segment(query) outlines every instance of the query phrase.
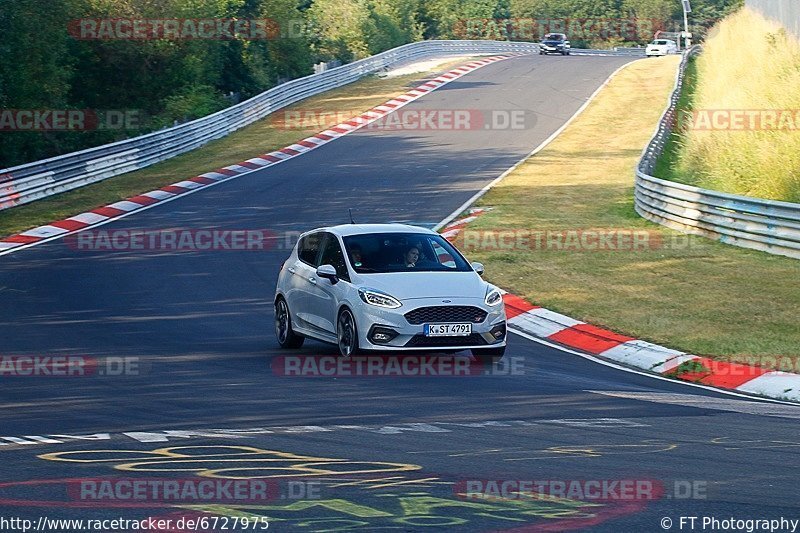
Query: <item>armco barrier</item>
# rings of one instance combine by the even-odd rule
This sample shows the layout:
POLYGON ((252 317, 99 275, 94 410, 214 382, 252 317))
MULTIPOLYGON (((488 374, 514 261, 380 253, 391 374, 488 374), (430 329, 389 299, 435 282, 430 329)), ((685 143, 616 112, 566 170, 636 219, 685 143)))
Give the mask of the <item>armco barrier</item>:
MULTIPOLYGON (((352 82, 364 76, 400 63, 423 58, 456 55, 482 55, 512 52, 534 53, 539 51, 537 43, 493 41, 422 41, 401 46, 362 60, 284 83, 245 101, 208 116, 170 128, 126 140, 27 164, 0 170, 0 210, 29 202, 142 168, 192 150, 208 142, 225 136, 297 101, 352 82)), ((575 50, 578 55, 617 55, 613 51, 575 50)))
POLYGON ((639 215, 651 221, 685 233, 704 236, 729 244, 800 259, 800 204, 768 200, 713 191, 657 178, 652 175, 657 159, 660 155, 676 121, 676 106, 680 95, 686 63, 689 57, 699 52, 699 47, 693 47, 684 55, 668 105, 661 118, 654 135, 644 150, 636 171, 635 190, 635 209, 639 215))

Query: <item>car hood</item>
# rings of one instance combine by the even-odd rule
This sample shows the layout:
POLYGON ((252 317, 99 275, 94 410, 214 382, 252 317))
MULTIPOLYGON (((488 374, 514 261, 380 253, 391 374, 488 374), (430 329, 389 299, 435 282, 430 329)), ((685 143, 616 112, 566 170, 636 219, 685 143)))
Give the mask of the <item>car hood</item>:
POLYGON ((359 275, 359 282, 357 286, 376 289, 387 293, 402 301, 421 298, 475 298, 484 299, 486 292, 487 283, 475 272, 396 272, 398 273, 366 274, 359 275))

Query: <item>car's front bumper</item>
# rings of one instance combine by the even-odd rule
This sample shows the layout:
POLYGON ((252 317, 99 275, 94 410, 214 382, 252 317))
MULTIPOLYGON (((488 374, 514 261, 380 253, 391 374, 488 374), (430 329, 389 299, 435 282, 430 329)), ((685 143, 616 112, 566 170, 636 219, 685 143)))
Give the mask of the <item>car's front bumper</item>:
MULTIPOLYGON (((503 347, 507 337, 505 308, 502 302, 496 306, 487 306, 482 299, 472 298, 449 298, 450 302, 444 303, 442 298, 426 298, 403 301, 403 306, 396 309, 387 309, 362 303, 354 313, 359 333, 360 348, 381 351, 448 351, 481 348, 503 347), (461 337, 425 337, 424 332, 424 323, 411 325, 404 315, 420 307, 463 306, 476 307, 487 313, 485 318, 478 323, 469 321, 472 325, 472 335, 461 337), (377 342, 370 336, 378 328, 386 328, 397 335, 387 342, 377 342), (502 335, 496 336, 500 330, 502 335)), ((446 323, 451 321, 432 321, 431 323, 446 323)), ((462 324, 465 320, 453 320, 462 324)))

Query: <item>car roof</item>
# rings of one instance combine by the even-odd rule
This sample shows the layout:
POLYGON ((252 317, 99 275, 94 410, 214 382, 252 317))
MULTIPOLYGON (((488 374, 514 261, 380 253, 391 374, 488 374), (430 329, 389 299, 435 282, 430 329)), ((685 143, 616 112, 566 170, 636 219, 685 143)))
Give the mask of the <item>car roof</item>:
POLYGON ((424 227, 395 223, 390 223, 386 224, 345 224, 334 226, 317 228, 304 233, 303 236, 318 231, 327 231, 343 237, 346 236, 379 233, 408 233, 435 234, 437 233, 424 227))

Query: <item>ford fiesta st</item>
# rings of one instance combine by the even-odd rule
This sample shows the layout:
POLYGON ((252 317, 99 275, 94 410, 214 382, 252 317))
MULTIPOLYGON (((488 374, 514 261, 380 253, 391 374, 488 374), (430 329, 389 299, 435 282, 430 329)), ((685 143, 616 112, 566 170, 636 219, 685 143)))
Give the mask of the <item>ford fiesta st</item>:
POLYGON ((350 224, 317 229, 303 233, 279 273, 274 304, 276 335, 281 348, 300 348, 307 337, 338 345, 341 355, 348 356, 364 351, 409 350, 454 351, 469 349, 478 359, 491 360, 503 357, 506 343, 506 317, 502 295, 499 289, 482 279, 483 267, 480 263, 469 263, 455 247, 434 231, 402 224, 350 224))

